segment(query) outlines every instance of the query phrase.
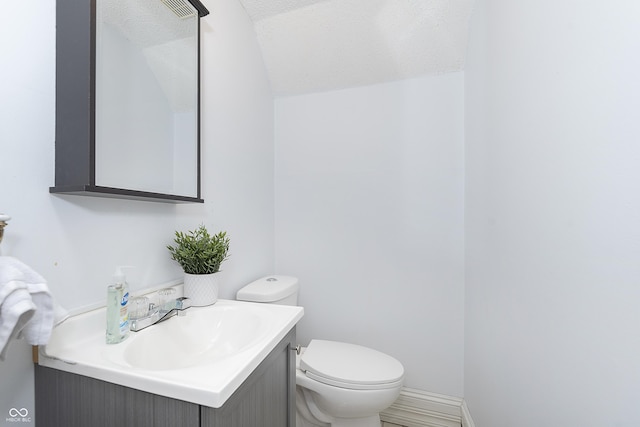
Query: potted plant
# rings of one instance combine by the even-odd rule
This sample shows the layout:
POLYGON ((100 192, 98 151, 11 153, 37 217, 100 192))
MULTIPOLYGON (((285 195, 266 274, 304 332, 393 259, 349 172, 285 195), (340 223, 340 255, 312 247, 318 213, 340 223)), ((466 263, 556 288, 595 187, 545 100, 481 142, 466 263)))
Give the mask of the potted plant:
POLYGON ((185 233, 176 231, 174 240, 175 247, 168 244, 167 248, 171 254, 171 258, 180 264, 185 274, 184 281, 184 296, 190 299, 193 306, 204 306, 213 304, 217 301, 219 285, 217 275, 221 265, 228 257, 230 239, 227 236, 225 231, 211 236, 204 225, 200 225, 197 229, 185 233))

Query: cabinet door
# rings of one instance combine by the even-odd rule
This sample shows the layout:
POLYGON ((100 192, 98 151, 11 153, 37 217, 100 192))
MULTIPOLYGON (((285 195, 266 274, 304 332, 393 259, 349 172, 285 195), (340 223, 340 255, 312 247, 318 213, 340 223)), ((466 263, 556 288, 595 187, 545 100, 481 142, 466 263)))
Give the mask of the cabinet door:
POLYGON ((201 414, 201 427, 295 427, 295 352, 291 350, 295 345, 295 327, 278 345, 229 399, 222 408, 215 409, 203 407, 201 414))
POLYGON ((70 373, 35 365, 35 387, 37 427, 111 427, 115 426, 126 427, 199 427, 199 409, 198 405, 145 392, 70 373))

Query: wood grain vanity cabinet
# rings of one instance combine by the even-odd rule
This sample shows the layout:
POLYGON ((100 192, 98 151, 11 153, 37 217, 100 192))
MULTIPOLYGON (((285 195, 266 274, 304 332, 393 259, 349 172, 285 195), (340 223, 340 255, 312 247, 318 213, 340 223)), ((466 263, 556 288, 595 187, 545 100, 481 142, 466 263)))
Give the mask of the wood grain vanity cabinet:
POLYGON ((91 378, 42 366, 35 365, 35 395, 37 423, 39 427, 178 427, 295 427, 295 350, 295 326, 232 395, 221 408, 212 408, 133 389, 91 378))

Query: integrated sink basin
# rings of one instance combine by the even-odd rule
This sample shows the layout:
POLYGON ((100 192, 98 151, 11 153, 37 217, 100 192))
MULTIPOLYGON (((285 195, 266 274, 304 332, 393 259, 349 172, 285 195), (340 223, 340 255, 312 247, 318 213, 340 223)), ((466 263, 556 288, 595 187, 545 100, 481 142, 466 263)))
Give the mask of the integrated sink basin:
POLYGON ((219 408, 303 316, 303 309, 299 307, 264 304, 219 299, 216 304, 206 307, 192 307, 186 310, 186 316, 176 316, 137 332, 131 332, 126 340, 118 344, 106 345, 105 340, 105 308, 98 309, 71 317, 55 328, 47 347, 40 347, 39 365, 50 367, 169 397, 215 408, 219 408))
POLYGON ((250 347, 268 331, 264 316, 259 307, 240 305, 224 305, 208 309, 190 308, 185 316, 174 317, 137 333, 122 354, 124 365, 147 370, 164 370, 177 369, 213 363, 232 356, 250 347))

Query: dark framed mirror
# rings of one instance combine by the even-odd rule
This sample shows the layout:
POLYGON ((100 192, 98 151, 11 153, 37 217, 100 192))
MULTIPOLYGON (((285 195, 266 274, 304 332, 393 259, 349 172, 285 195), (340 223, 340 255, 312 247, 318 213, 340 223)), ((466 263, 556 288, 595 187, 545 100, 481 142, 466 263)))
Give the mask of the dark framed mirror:
POLYGON ((200 130, 199 73, 200 51, 199 41, 200 19, 209 12, 198 0, 57 0, 56 115, 56 148, 55 186, 50 188, 51 193, 84 195, 170 202, 202 202, 200 187, 200 130))

